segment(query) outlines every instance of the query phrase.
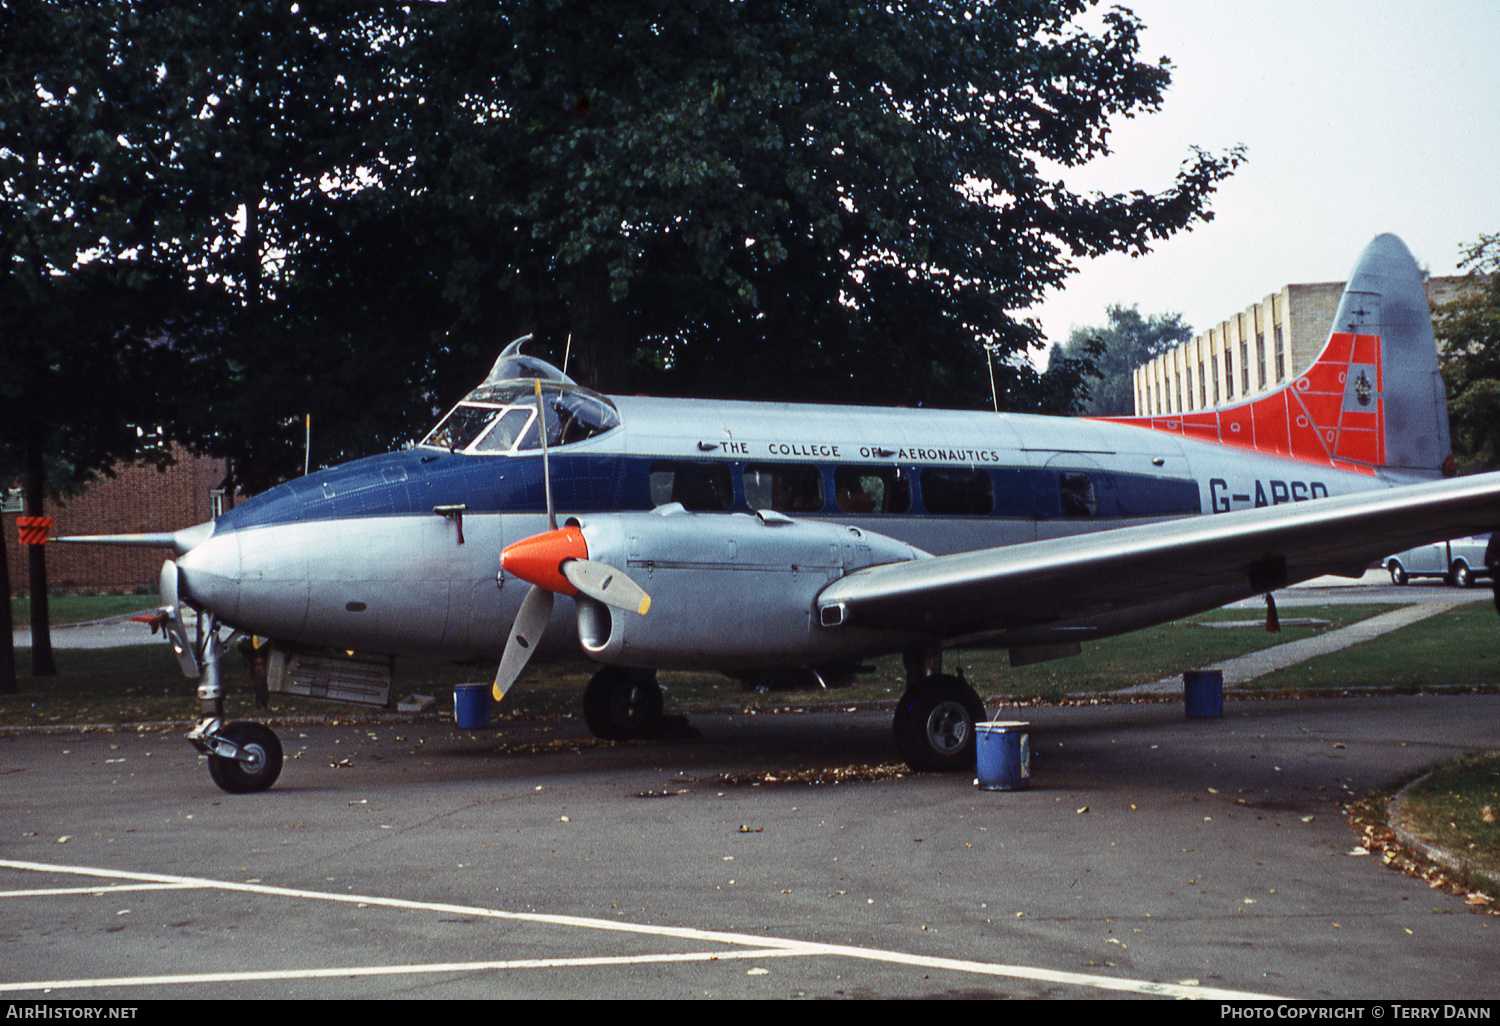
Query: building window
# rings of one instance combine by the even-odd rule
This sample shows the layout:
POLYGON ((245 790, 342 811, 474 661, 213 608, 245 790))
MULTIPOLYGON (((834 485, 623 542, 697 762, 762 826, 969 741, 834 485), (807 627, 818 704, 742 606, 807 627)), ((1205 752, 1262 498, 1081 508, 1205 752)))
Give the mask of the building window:
POLYGON ((1258 386, 1259 389, 1264 389, 1267 383, 1265 346, 1264 333, 1257 333, 1258 386))
POLYGON ((1281 326, 1277 324, 1274 328, 1275 360, 1276 378, 1278 382, 1285 380, 1285 360, 1283 330, 1281 326))
POLYGON ((1181 373, 1178 372, 1174 375, 1175 379, 1175 390, 1176 412, 1181 413, 1183 405, 1182 398, 1182 380, 1181 373))
POLYGON ((1220 402, 1220 393, 1219 362, 1216 354, 1211 359, 1211 365, 1213 380, 1213 405, 1217 406, 1220 402))
POLYGON ((1241 391, 1241 395, 1247 395, 1250 389, 1249 362, 1249 354, 1248 341, 1242 338, 1240 345, 1241 391))
POLYGON ((1207 391, 1207 386, 1204 371, 1204 363, 1200 360, 1198 366, 1199 384, 1200 408, 1208 406, 1207 391))

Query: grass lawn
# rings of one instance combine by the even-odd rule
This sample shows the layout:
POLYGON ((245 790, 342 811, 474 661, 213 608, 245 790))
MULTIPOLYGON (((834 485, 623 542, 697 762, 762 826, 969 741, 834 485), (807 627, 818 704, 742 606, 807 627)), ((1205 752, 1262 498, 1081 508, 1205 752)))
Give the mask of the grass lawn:
POLYGON ((1500 884, 1500 753, 1491 753, 1438 769, 1407 791, 1404 808, 1408 828, 1418 835, 1469 861, 1468 874, 1475 877, 1470 883, 1486 890, 1494 897, 1500 884))
MULTIPOLYGON (((150 611, 157 605, 158 600, 155 594, 141 595, 77 595, 60 594, 48 596, 49 622, 54 625, 81 623, 150 611)), ((14 627, 21 628, 29 626, 31 609, 30 598, 14 598, 10 601, 14 627)))
POLYGON ((1491 600, 1463 604, 1386 635, 1329 655, 1321 656, 1255 680, 1250 686, 1257 690, 1340 689, 1384 688, 1409 691, 1437 685, 1479 686, 1500 684, 1500 620, 1491 600))

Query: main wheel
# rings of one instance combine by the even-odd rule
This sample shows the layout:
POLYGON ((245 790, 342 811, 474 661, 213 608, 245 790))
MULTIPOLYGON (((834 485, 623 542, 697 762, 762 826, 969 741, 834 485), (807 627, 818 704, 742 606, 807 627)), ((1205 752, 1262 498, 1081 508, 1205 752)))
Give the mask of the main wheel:
POLYGON ((940 675, 908 689, 899 700, 893 722, 893 734, 898 751, 912 769, 921 771, 955 772, 974 768, 976 724, 985 719, 985 708, 974 690, 958 678, 940 675))
POLYGON ((213 754, 208 756, 210 774, 216 785, 227 793, 242 794, 264 791, 272 786, 279 776, 283 762, 282 748, 276 734, 269 728, 255 722, 236 722, 226 725, 220 732, 221 736, 239 746, 246 756, 246 761, 213 754))
POLYGON ((1407 573, 1402 565, 1398 561, 1392 560, 1388 562, 1387 567, 1391 578, 1392 584, 1397 586, 1406 585, 1408 578, 1407 573))
POLYGON ((628 740, 647 736, 659 729, 663 708, 662 696, 654 671, 621 667, 606 667, 597 672, 586 687, 583 698, 584 719, 589 729, 596 737, 609 740, 628 740))
POLYGON ((1473 572, 1468 565, 1461 561, 1456 561, 1451 570, 1449 581, 1456 587, 1465 588, 1472 586, 1475 580, 1473 572))

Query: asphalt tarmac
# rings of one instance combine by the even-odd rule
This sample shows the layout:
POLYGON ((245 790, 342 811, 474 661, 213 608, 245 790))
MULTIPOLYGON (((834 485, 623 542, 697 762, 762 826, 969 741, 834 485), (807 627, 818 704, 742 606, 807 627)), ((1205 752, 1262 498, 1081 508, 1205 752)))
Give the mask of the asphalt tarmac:
POLYGON ((617 745, 591 740, 579 720, 508 724, 466 733, 437 722, 280 726, 288 760, 280 782, 268 793, 234 798, 218 791, 178 728, 0 736, 0 997, 8 1001, 182 998, 752 998, 1160 996, 1457 1001, 1500 997, 1500 920, 1365 856, 1344 811, 1349 802, 1469 751, 1500 748, 1500 694, 1281 701, 1228 701, 1222 720, 1187 720, 1175 702, 1030 709, 1032 774, 1028 791, 985 792, 965 777, 905 774, 895 763, 887 712, 827 710, 779 715, 696 715, 684 740, 617 745))

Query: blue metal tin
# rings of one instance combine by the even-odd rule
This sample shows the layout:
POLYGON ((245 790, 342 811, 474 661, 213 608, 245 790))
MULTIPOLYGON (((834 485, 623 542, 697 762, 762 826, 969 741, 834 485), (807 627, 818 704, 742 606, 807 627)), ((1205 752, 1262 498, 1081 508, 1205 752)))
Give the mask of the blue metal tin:
POLYGON ((491 684, 463 684, 454 686, 454 705, 456 726, 461 729, 482 729, 490 727, 491 684))
POLYGON ((976 783, 981 789, 1014 791, 1026 789, 1029 785, 1029 767, 1030 757, 1028 723, 1020 721, 993 721, 976 724, 976 760, 978 773, 976 783))
POLYGON ((1202 670, 1183 673, 1184 687, 1185 711, 1188 718, 1221 718, 1223 711, 1223 673, 1218 670, 1202 670))

